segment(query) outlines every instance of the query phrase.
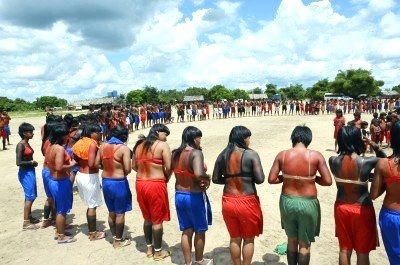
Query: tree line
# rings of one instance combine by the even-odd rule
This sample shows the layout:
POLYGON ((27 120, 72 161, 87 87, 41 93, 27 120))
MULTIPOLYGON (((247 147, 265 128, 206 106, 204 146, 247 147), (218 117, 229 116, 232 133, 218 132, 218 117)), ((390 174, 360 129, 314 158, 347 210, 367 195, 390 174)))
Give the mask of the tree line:
MULTIPOLYGON (((184 90, 171 89, 169 90, 160 90, 152 86, 145 86, 144 88, 132 90, 125 94, 120 94, 116 99, 116 104, 140 104, 148 102, 155 103, 173 103, 183 101, 184 96, 203 96, 205 101, 213 102, 225 99, 232 101, 236 99, 250 99, 249 94, 260 94, 264 93, 270 98, 276 94, 280 94, 283 99, 302 99, 323 100, 324 93, 343 93, 344 95, 356 98, 361 94, 366 94, 372 97, 378 96, 381 92, 381 88, 384 84, 384 81, 374 79, 370 71, 360 68, 358 69, 340 70, 333 81, 330 81, 326 78, 318 81, 310 87, 304 89, 302 84, 292 84, 285 87, 278 88, 277 85, 269 83, 263 87, 256 87, 250 90, 245 90, 240 88, 230 89, 222 85, 215 85, 210 88, 200 87, 190 87, 184 90)), ((67 107, 68 103, 65 99, 59 98, 52 96, 41 96, 32 102, 28 102, 22 99, 18 98, 14 100, 4 97, 0 97, 0 109, 11 111, 22 111, 40 109, 44 109, 49 106, 52 107, 67 107)), ((400 85, 399 84, 391 89, 400 92, 400 85)))

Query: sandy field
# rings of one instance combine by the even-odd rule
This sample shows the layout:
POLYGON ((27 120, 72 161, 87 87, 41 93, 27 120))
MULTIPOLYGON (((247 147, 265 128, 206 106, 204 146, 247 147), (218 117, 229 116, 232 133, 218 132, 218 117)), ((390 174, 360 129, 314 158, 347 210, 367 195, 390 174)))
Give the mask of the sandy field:
MULTIPOLYGON (((112 240, 107 221, 108 212, 105 204, 97 210, 98 228, 107 231, 107 240, 90 242, 87 237, 86 209, 78 195, 74 195, 73 209, 67 217, 67 222, 73 225, 72 232, 77 239, 76 243, 60 245, 53 239, 54 231, 51 227, 34 231, 22 231, 23 211, 23 191, 17 177, 18 168, 15 164, 15 147, 19 140, 17 129, 20 123, 26 121, 34 125, 36 129, 31 144, 35 151, 34 159, 40 163, 36 170, 38 191, 38 197, 32 207, 34 217, 42 218, 45 196, 41 175, 41 165, 43 158, 40 152, 40 128, 45 120, 44 118, 16 118, 11 120, 11 143, 10 150, 0 151, 0 170, 2 174, 3 183, 0 187, 1 212, 0 217, 0 264, 153 264, 157 263, 145 256, 145 243, 142 230, 143 220, 137 203, 134 185, 135 171, 128 176, 133 196, 133 211, 126 213, 125 235, 133 240, 131 245, 122 249, 114 250, 111 244, 112 240)), ((246 125, 252 132, 250 147, 258 152, 262 160, 264 172, 267 177, 274 158, 278 152, 291 147, 290 136, 291 132, 296 125, 305 124, 313 130, 313 140, 309 148, 320 151, 326 159, 334 155, 333 126, 333 115, 321 115, 317 116, 270 116, 237 118, 168 124, 171 134, 167 139, 172 149, 179 147, 182 130, 189 125, 197 126, 203 131, 202 145, 206 163, 208 167, 208 173, 212 173, 214 162, 227 143, 230 130, 235 125, 246 125)), ((273 252, 276 245, 286 241, 285 231, 281 229, 278 201, 282 185, 269 185, 267 181, 257 187, 264 218, 264 233, 255 240, 255 251, 252 264, 286 264, 286 256, 279 256, 273 252)), ((322 215, 321 234, 311 246, 311 264, 338 264, 338 242, 335 238, 333 208, 336 192, 335 184, 329 187, 318 187, 322 215)), ((215 264, 231 264, 229 249, 229 237, 221 213, 221 201, 223 186, 212 184, 207 192, 212 205, 213 223, 206 234, 205 257, 213 257, 215 264)), ((172 251, 172 257, 158 263, 162 264, 185 264, 180 247, 180 234, 174 203, 174 175, 168 185, 172 221, 164 223, 163 247, 172 251)), ((389 265, 381 238, 381 246, 370 254, 371 264, 389 265)), ((139 133, 147 134, 148 129, 130 134, 129 146, 133 147, 139 133)), ((374 204, 377 216, 380 210, 383 198, 379 198, 374 204)), ((372 116, 363 114, 362 118, 370 122, 372 116)), ((346 115, 346 120, 350 120, 353 115, 346 115)), ((355 252, 351 260, 355 264, 355 252)))

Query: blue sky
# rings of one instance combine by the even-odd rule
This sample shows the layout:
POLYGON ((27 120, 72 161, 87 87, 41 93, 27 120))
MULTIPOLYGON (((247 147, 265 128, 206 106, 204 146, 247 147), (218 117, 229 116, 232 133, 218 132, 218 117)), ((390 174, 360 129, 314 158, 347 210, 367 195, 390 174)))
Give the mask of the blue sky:
POLYGON ((296 83, 308 87, 323 78, 334 79, 338 71, 359 67, 370 70, 376 79, 383 80, 387 89, 400 84, 400 8, 397 0, 320 0, 251 0, 233 1, 181 0, 100 0, 96 1, 82 0, 38 0, 34 1, 16 0, 10 1, 0 0, 0 93, 10 98, 21 98, 31 101, 42 95, 54 95, 65 98, 71 102, 78 99, 102 97, 114 89, 124 93, 150 85, 162 89, 184 89, 191 86, 208 87, 221 83, 229 88, 250 89, 272 83, 281 87, 296 83))

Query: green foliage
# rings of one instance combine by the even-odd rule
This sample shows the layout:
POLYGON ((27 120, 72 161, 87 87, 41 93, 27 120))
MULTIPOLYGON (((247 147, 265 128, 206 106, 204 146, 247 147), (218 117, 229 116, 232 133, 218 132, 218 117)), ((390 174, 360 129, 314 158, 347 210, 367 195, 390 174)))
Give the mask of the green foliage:
POLYGON ((267 94, 268 98, 272 98, 272 96, 278 93, 278 90, 276 85, 272 84, 266 84, 266 87, 265 94, 267 94))
POLYGON ((144 91, 139 89, 137 89, 135 90, 129 91, 126 96, 126 100, 128 104, 142 104, 144 101, 143 97, 144 95, 144 91))
POLYGON ((209 92, 209 96, 210 100, 215 101, 221 101, 222 99, 233 100, 234 100, 234 96, 231 90, 227 89, 225 86, 221 85, 216 85, 212 87, 209 92))
POLYGON ((143 101, 149 103, 157 103, 158 99, 158 92, 157 88, 150 86, 145 86, 144 89, 143 97, 143 101))
POLYGON ((306 93, 306 92, 300 84, 295 84, 297 85, 290 85, 289 87, 285 87, 280 89, 279 92, 282 96, 282 98, 287 99, 305 99, 306 93))
POLYGON ((38 98, 33 102, 36 106, 37 108, 44 109, 47 107, 66 107, 68 104, 67 100, 53 96, 43 96, 38 98))
POLYGON ((124 94, 119 94, 115 100, 115 103, 119 105, 127 103, 126 102, 126 95, 124 94))
POLYGON ((35 109, 35 105, 22 99, 18 98, 14 100, 9 99, 6 97, 0 97, 0 110, 13 111, 24 111, 33 110, 35 109))
POLYGON ((330 88, 333 92, 338 93, 343 93, 354 98, 361 94, 366 94, 370 96, 377 96, 381 92, 380 87, 384 85, 384 82, 379 80, 375 80, 370 71, 364 69, 358 68, 360 69, 351 69, 344 71, 339 71, 334 81, 330 83, 330 88))
POLYGON ((245 99, 250 99, 249 95, 245 90, 237 88, 238 89, 236 89, 232 91, 234 98, 235 99, 242 99, 247 100, 245 99))
POLYGON ((400 85, 396 85, 398 86, 395 86, 391 89, 398 92, 399 94, 400 92, 400 85))
POLYGON ((178 91, 175 89, 171 90, 160 90, 158 96, 158 98, 159 102, 164 103, 171 103, 180 102, 183 100, 184 94, 182 91, 178 91))
POLYGON ((249 91, 249 93, 256 94, 263 94, 263 92, 261 88, 258 87, 254 88, 255 89, 249 91))
POLYGON ((323 100, 324 98, 324 94, 328 92, 330 92, 329 87, 329 82, 327 78, 320 80, 311 87, 307 89, 306 94, 307 98, 313 99, 316 100, 323 100))
POLYGON ((184 94, 184 96, 198 96, 203 95, 205 101, 209 101, 210 100, 209 95, 209 90, 206 88, 193 87, 189 87, 183 92, 184 94))

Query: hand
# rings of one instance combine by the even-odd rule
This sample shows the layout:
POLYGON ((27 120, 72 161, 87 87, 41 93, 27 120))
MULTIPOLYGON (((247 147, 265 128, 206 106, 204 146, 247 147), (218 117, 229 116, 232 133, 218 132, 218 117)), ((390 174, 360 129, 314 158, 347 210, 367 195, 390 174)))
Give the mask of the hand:
POLYGON ((32 164, 35 168, 36 167, 38 166, 38 162, 33 160, 32 159, 32 164))
POLYGON ((203 191, 208 189, 210 185, 210 179, 204 178, 203 177, 200 181, 200 187, 203 191))

